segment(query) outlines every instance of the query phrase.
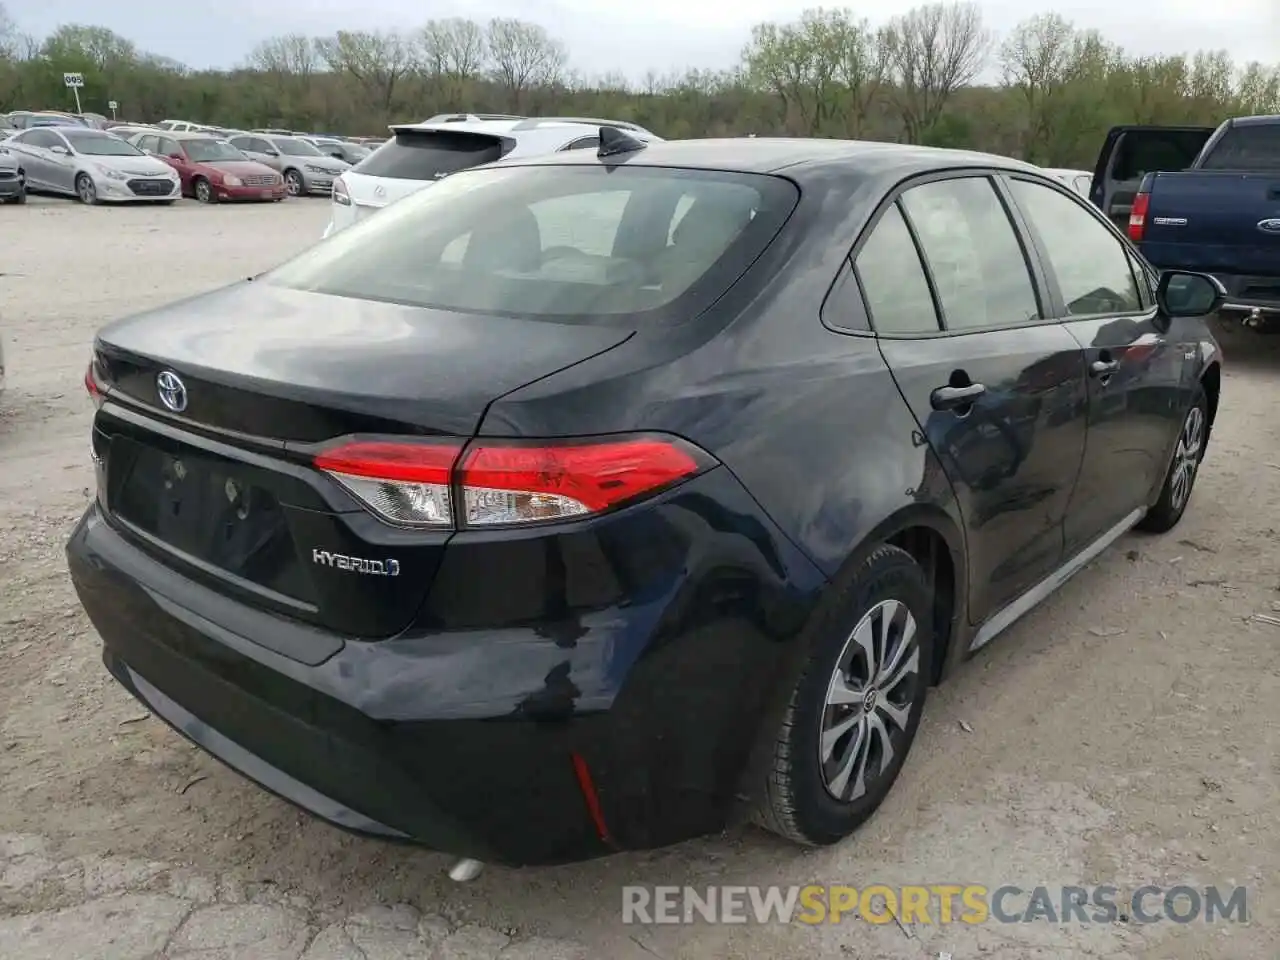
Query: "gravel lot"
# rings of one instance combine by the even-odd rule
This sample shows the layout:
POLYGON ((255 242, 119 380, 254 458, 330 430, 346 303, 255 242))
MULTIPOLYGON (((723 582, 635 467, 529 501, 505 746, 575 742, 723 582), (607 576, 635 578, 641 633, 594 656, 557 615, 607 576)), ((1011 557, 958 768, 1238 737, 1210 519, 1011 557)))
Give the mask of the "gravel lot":
POLYGON ((489 870, 471 885, 450 884, 440 855, 352 838, 295 812, 188 746, 111 683, 99 663, 98 641, 74 598, 62 556, 64 539, 90 496, 91 471, 86 448, 91 409, 80 384, 93 332, 105 320, 221 285, 273 264, 320 236, 329 206, 320 200, 251 207, 94 208, 41 199, 24 208, 0 207, 0 329, 11 374, 0 413, 0 957, 64 960, 176 957, 332 960, 340 958, 567 958, 723 960, 734 958, 1009 958, 1274 958, 1280 889, 1280 628, 1250 618, 1280 611, 1280 347, 1239 332, 1222 334, 1228 365, 1219 427, 1187 518, 1165 538, 1130 536, 971 663, 930 701, 913 756, 886 806, 857 837, 836 849, 801 852, 748 828, 670 850, 542 871, 489 870), (622 884, 906 883, 1246 885, 1249 923, 914 926, 847 921, 835 926, 622 926, 622 884))

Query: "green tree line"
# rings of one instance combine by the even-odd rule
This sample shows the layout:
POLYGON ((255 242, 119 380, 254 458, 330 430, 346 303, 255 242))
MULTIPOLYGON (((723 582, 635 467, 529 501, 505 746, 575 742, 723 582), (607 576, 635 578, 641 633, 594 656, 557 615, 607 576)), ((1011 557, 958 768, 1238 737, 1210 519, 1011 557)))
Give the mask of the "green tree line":
POLYGON ((390 122, 414 121, 445 111, 545 113, 610 117, 637 122, 669 138, 750 134, 864 138, 978 148, 1050 165, 1091 167, 1106 129, 1119 123, 1214 124, 1231 115, 1280 112, 1280 70, 1274 64, 1235 63, 1227 51, 1203 51, 1190 56, 1133 56, 1100 34, 1052 14, 1033 15, 1002 37, 989 30, 976 3, 944 2, 926 4, 878 25, 845 8, 814 7, 793 21, 755 25, 738 65, 726 70, 691 70, 682 75, 586 77, 574 69, 566 46, 538 24, 507 18, 430 20, 414 31, 340 31, 324 38, 291 33, 261 42, 234 70, 197 70, 139 49, 125 37, 105 27, 69 23, 43 39, 25 35, 0 4, 0 109, 69 108, 71 93, 61 83, 64 71, 83 73, 82 108, 106 114, 108 101, 118 101, 122 118, 143 121, 177 118, 240 127, 269 126, 378 136, 390 122))

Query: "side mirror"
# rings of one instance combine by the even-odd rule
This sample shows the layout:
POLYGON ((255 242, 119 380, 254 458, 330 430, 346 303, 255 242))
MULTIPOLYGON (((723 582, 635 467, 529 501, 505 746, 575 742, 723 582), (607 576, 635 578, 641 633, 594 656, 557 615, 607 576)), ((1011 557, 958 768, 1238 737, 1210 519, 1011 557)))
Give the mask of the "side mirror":
POLYGON ((333 158, 341 160, 344 160, 345 158, 341 150, 332 150, 329 155, 333 158))
POLYGON ((181 162, 184 158, 182 154, 177 152, 168 154, 168 159, 181 162))
POLYGON ((58 144, 50 148, 53 153, 65 156, 69 156, 70 152, 68 148, 60 144, 58 144))
POLYGON ((265 155, 272 157, 279 157, 280 155, 278 151, 273 149, 269 149, 265 151, 265 155))
POLYGON ((1227 297, 1226 289, 1216 278, 1209 274, 1180 271, 1167 271, 1161 274, 1156 291, 1156 300, 1160 311, 1170 318, 1199 317, 1215 313, 1221 308, 1227 297))

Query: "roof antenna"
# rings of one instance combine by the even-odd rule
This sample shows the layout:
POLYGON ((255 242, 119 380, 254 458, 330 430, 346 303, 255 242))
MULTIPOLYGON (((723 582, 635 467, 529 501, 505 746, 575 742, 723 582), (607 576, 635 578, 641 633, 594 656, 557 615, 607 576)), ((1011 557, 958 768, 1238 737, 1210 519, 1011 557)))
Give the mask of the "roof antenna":
POLYGON ((631 136, 621 129, 610 126, 600 126, 599 137, 600 142, 597 155, 600 159, 641 150, 648 146, 645 142, 631 136))

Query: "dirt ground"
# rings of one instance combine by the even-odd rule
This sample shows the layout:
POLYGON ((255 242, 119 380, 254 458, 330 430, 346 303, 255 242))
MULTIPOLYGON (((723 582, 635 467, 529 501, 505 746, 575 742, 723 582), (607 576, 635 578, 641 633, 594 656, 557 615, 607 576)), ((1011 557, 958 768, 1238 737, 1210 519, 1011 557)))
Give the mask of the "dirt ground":
POLYGON ((91 495, 87 440, 92 411, 81 384, 93 332, 103 321, 224 284, 276 263, 320 236, 328 202, 302 200, 260 207, 87 208, 54 200, 0 209, 0 326, 10 379, 0 402, 0 957, 206 958, 599 957, 611 960, 771 958, 1112 958, 1274 960, 1280 919, 1280 627, 1252 618, 1280 611, 1280 347, 1241 332, 1222 334, 1227 363, 1219 425, 1182 526, 1164 537, 1128 536, 933 695, 912 757, 884 808, 856 837, 834 849, 801 852, 750 828, 668 850, 549 870, 489 870, 470 885, 447 881, 442 856, 353 838, 301 815, 196 751, 140 709, 101 669, 97 637, 79 608, 65 571, 63 541, 91 495), (905 924, 624 926, 620 920, 622 884, 811 884, 1087 884, 1248 887, 1248 923, 905 924))

